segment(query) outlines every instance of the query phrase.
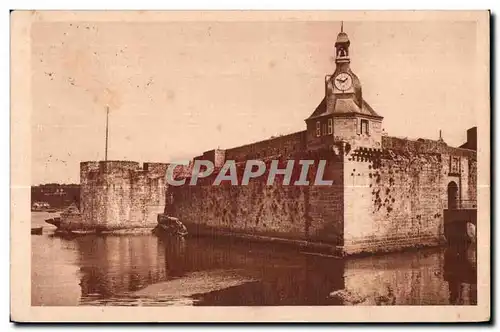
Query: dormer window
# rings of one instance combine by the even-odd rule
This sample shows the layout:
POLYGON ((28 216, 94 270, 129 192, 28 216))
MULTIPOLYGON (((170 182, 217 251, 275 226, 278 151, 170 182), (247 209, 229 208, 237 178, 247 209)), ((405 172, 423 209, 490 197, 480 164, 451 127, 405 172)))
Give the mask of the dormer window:
POLYGON ((320 121, 317 121, 316 124, 316 137, 320 137, 321 135, 321 126, 320 121))
POLYGON ((369 121, 365 119, 361 119, 361 134, 364 135, 369 135, 369 121))

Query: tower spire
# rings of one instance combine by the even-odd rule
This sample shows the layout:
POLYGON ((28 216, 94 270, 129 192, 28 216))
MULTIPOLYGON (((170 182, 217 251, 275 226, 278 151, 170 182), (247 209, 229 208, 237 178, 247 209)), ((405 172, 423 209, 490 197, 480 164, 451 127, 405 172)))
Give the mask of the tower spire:
POLYGON ((344 23, 345 22, 341 21, 341 31, 338 33, 337 38, 335 43, 336 53, 336 63, 348 63, 349 61, 349 47, 350 43, 348 35, 343 31, 343 27, 344 23))

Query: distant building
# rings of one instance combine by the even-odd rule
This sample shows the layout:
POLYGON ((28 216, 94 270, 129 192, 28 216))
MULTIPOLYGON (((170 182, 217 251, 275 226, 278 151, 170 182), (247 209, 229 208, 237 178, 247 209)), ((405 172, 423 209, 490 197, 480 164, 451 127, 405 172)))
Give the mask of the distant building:
POLYGON ((68 206, 73 203, 77 204, 79 207, 80 201, 80 186, 77 184, 60 184, 53 183, 49 184, 44 184, 36 186, 31 186, 31 198, 32 206, 38 202, 46 202, 52 208, 60 209, 68 206))
POLYGON ((32 211, 40 211, 45 210, 50 208, 50 205, 46 202, 34 202, 32 205, 32 211))

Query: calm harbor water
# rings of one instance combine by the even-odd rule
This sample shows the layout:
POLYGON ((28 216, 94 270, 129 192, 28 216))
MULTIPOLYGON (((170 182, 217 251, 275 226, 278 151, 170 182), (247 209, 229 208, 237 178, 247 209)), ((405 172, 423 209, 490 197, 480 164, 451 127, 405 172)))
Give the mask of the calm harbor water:
POLYGON ((260 243, 247 243, 239 241, 215 241, 207 238, 176 240, 150 235, 95 236, 89 235, 69 238, 54 235, 54 227, 45 223, 48 213, 32 212, 32 226, 44 226, 43 235, 32 235, 32 281, 31 286, 32 306, 116 305, 125 306, 213 305, 335 305, 345 303, 346 293, 353 303, 364 305, 386 304, 407 305, 420 305, 477 304, 475 249, 471 247, 464 255, 458 255, 446 247, 366 257, 343 259, 301 253, 296 249, 260 243))

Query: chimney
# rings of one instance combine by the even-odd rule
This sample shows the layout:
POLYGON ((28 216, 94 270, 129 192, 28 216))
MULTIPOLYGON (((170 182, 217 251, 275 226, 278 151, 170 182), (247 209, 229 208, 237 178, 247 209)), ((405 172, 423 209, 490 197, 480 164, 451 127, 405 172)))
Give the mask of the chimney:
POLYGON ((467 130, 467 144, 468 148, 473 150, 477 151, 477 127, 473 127, 467 130))

